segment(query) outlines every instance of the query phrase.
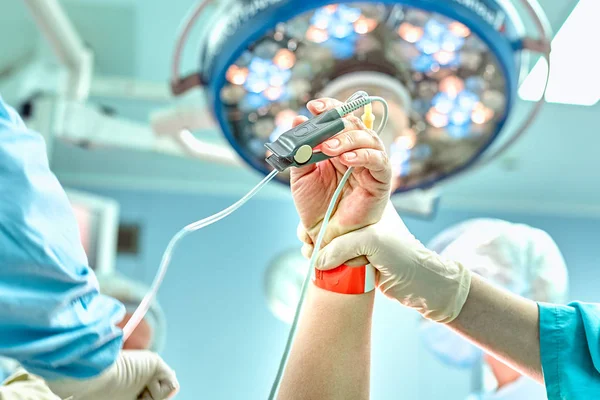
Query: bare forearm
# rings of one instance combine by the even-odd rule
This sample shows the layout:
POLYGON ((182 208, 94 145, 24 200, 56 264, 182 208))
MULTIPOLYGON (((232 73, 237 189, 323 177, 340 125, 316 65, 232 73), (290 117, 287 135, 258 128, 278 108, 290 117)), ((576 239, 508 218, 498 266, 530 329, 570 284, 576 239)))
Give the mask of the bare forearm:
POLYGON ((540 358, 539 331, 539 316, 537 304, 533 302, 500 289, 475 275, 472 279, 470 291, 467 300, 458 316, 449 326, 476 343, 485 350, 519 371, 542 383, 543 381, 540 358))
POLYGON ((370 344, 372 313, 374 301, 374 292, 361 295, 348 295, 332 293, 311 285, 307 298, 303 313, 280 390, 278 400, 295 400, 328 399, 361 400, 369 398, 370 365, 370 344))

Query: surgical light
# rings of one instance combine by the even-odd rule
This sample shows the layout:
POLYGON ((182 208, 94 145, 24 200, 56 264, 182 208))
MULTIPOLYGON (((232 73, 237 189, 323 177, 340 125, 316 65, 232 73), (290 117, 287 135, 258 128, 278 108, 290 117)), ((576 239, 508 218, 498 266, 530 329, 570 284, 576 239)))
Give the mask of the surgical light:
POLYGON ((409 43, 414 43, 420 40, 423 35, 423 28, 415 26, 407 22, 405 22, 400 24, 398 31, 399 36, 405 41, 409 43))
POLYGON ((456 97, 464 88, 464 81, 460 78, 451 74, 450 76, 443 78, 440 82, 439 86, 440 92, 446 94, 452 98, 456 97))
POLYGON ((470 30, 464 25, 459 22, 453 21, 455 22, 451 22, 448 26, 448 30, 458 37, 464 38, 470 35, 470 30))
POLYGON ((281 86, 274 86, 267 88, 264 92, 264 96, 269 100, 274 101, 278 100, 283 94, 283 90, 281 86))
POLYGON ((415 131, 408 131, 406 135, 397 137, 395 141, 395 144, 401 148, 403 148, 409 150, 411 149, 415 146, 416 142, 416 136, 414 132, 415 131))
POLYGON ((365 17, 361 15, 358 19, 358 20, 354 22, 354 26, 355 32, 361 35, 366 34, 374 30, 378 24, 377 20, 370 18, 365 17))
POLYGON ((246 68, 240 67, 236 65, 232 65, 228 70, 226 76, 227 80, 231 83, 237 85, 243 85, 246 81, 248 74, 248 69, 246 68))
POLYGON ((442 128, 448 125, 449 118, 447 113, 440 112, 433 107, 426 115, 426 121, 432 126, 436 128, 442 128))
MULTIPOLYGON (((342 99, 359 90, 385 98, 391 107, 388 127, 381 135, 395 164, 395 192, 429 187, 468 168, 491 160, 516 140, 540 108, 537 103, 516 131, 498 146, 491 146, 498 138, 514 108, 519 81, 526 73, 526 53, 537 51, 547 58, 550 33, 547 22, 536 0, 520 0, 533 22, 536 32, 525 31, 523 22, 510 2, 497 0, 447 1, 413 0, 343 1, 333 4, 325 0, 232 0, 220 3, 200 39, 200 69, 192 77, 182 78, 178 74, 181 53, 193 25, 208 4, 217 2, 206 0, 194 8, 179 37, 173 66, 172 89, 175 94, 180 94, 199 84, 205 88, 209 105, 226 138, 243 159, 258 171, 267 175, 272 168, 265 162, 266 150, 260 144, 274 139, 289 127, 294 116, 306 113, 306 102, 324 95, 342 99), (261 129, 252 129, 259 122, 261 129)), ((277 178, 285 182, 289 177, 282 175, 277 178)))
POLYGON ((474 105, 471 118, 472 118, 473 123, 478 124, 484 124, 488 122, 493 116, 493 111, 479 102, 474 105))
POLYGON ((436 53, 435 53, 433 57, 435 61, 437 61, 438 64, 442 66, 447 66, 452 64, 456 61, 457 62, 458 61, 456 53, 448 51, 440 51, 436 53))
POLYGON ((307 29, 306 37, 308 40, 318 44, 318 43, 322 43, 328 40, 329 36, 328 32, 326 30, 319 28, 315 26, 312 26, 307 29))
POLYGON ((296 61, 295 53, 287 49, 279 49, 274 58, 272 62, 282 70, 287 70, 291 69, 294 65, 296 61))

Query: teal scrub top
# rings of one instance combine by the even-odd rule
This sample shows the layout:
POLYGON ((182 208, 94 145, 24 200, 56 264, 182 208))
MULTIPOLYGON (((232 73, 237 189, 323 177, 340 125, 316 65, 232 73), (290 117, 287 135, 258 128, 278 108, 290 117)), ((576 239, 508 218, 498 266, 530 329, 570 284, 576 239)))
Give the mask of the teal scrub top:
POLYGON ((0 356, 16 360, 28 371, 47 379, 67 377, 88 378, 97 375, 114 363, 122 345, 122 331, 115 326, 124 316, 123 306, 114 299, 99 294, 96 277, 88 266, 87 258, 80 240, 77 222, 65 192, 49 168, 44 140, 39 134, 28 129, 14 109, 6 105, 0 96, 0 356))
POLYGON ((539 303, 540 331, 540 343, 541 359, 548 399, 555 400, 600 399, 600 304, 573 302, 566 306, 539 303))

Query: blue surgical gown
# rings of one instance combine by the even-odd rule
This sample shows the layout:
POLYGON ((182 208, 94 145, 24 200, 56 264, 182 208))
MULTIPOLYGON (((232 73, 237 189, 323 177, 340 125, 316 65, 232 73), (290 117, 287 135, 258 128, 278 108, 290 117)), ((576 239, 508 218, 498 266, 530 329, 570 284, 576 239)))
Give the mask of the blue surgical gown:
POLYGON ((17 360, 27 370, 48 379, 55 379, 63 377, 88 378, 99 374, 114 362, 121 347, 123 333, 114 325, 122 319, 124 312, 122 305, 110 298, 99 294, 95 276, 87 264, 87 258, 81 243, 77 224, 65 192, 49 168, 44 141, 40 134, 28 130, 16 112, 4 103, 0 96, 0 355, 17 360))
POLYGON ((539 303, 540 329, 540 343, 541 359, 548 398, 550 400, 566 399, 570 400, 587 399, 600 399, 600 305, 577 302, 564 306, 539 303))

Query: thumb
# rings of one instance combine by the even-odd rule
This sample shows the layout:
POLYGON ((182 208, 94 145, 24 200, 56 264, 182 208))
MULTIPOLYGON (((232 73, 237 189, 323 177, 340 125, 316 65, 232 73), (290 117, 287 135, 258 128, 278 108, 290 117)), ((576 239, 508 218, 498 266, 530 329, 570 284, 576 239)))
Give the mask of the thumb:
POLYGON ((149 380, 146 385, 147 391, 150 395, 149 399, 156 400, 165 400, 170 398, 178 392, 179 388, 179 384, 174 371, 157 355, 155 354, 156 358, 155 359, 156 365, 154 375, 149 380))
MULTIPOLYGON (((368 257, 374 252, 369 250, 370 246, 370 235, 365 234, 365 228, 351 232, 335 238, 328 244, 319 251, 315 267, 321 270, 330 270, 344 264, 353 266, 357 266, 356 260, 368 260, 368 257)), ((364 263, 360 262, 360 265, 366 265, 369 262, 364 263)))
POLYGON ((314 244, 304 243, 301 249, 301 252, 304 258, 305 258, 308 260, 310 260, 312 256, 314 249, 314 244))
MULTIPOLYGON (((369 264, 369 260, 364 256, 359 256, 359 257, 348 260, 343 264, 351 267, 357 267, 364 266, 369 264)), ((302 255, 307 259, 310 260, 312 256, 314 249, 314 245, 305 243, 301 250, 302 255)))
POLYGON ((179 385, 174 372, 163 360, 159 355, 153 352, 145 350, 123 350, 120 358, 123 362, 118 373, 119 377, 132 385, 132 389, 138 394, 142 393, 142 399, 155 400, 166 400, 178 391, 179 385))

